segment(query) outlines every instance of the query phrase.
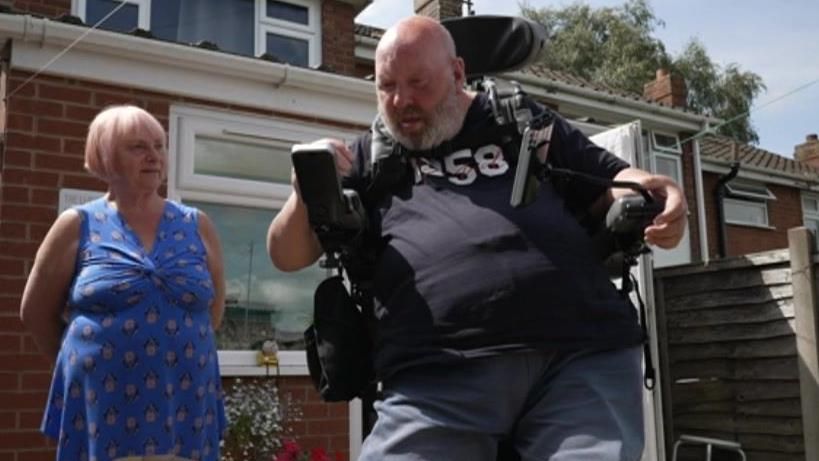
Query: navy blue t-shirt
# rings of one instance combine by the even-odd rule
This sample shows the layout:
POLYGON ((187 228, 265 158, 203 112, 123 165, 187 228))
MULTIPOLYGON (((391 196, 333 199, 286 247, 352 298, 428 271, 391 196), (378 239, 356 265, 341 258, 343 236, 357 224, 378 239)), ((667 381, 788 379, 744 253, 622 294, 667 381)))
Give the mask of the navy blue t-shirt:
MULTIPOLYGON (((585 348, 615 348, 638 344, 643 337, 634 308, 622 299, 592 249, 591 239, 568 209, 562 196, 568 197, 574 210, 588 208, 606 189, 586 184, 571 184, 561 196, 549 182, 543 184, 533 204, 515 210, 509 203, 515 168, 513 152, 504 153, 500 141, 490 142, 497 130, 487 98, 479 92, 470 107, 460 133, 451 141, 461 148, 439 159, 418 158, 416 164, 419 180, 406 182, 371 213, 380 224, 380 231, 386 245, 376 265, 373 283, 376 325, 376 369, 382 378, 408 366, 528 350, 573 350, 585 348)), ((549 155, 551 164, 611 179, 628 164, 594 144, 557 115, 549 155)), ((359 137, 352 147, 356 157, 352 176, 344 184, 362 190, 368 179, 371 133, 359 137)))

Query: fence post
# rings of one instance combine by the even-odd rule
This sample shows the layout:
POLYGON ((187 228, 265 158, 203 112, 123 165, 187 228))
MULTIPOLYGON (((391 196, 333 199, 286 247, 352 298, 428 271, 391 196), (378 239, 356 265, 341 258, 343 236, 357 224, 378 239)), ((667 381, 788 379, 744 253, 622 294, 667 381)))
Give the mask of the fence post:
POLYGON ((805 460, 819 460, 819 398, 819 349, 817 349, 817 336, 819 329, 817 323, 817 302, 813 262, 814 244, 812 232, 804 227, 789 229, 788 235, 795 315, 796 343, 798 358, 804 446, 805 446, 805 460))

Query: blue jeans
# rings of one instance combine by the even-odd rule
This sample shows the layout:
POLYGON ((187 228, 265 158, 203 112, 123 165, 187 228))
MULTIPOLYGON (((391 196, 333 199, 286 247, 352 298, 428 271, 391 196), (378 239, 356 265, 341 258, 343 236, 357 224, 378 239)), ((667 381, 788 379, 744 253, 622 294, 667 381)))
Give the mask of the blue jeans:
POLYGON ((374 404, 378 417, 372 432, 365 441, 359 461, 495 461, 499 439, 511 439, 523 461, 636 461, 641 458, 644 442, 642 404, 642 349, 638 346, 619 350, 554 353, 537 352, 508 354, 464 361, 456 364, 417 366, 398 373, 384 383, 384 398, 374 404))

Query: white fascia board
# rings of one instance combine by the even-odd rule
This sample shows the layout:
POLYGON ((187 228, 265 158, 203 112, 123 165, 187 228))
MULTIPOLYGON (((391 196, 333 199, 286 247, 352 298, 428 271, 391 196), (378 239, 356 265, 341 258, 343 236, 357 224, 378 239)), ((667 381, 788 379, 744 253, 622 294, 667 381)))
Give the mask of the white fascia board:
POLYGON ((644 129, 669 130, 676 133, 682 131, 697 132, 705 128, 706 124, 718 122, 718 120, 662 106, 577 86, 518 72, 502 75, 504 79, 518 81, 527 93, 557 102, 563 112, 573 112, 597 118, 606 119, 617 118, 619 122, 626 122, 640 119, 644 129))
POLYGON ((46 73, 137 88, 157 92, 284 112, 346 123, 369 125, 376 112, 376 101, 372 82, 354 78, 179 44, 107 31, 100 31, 29 16, 0 14, 0 38, 13 39, 12 68, 35 72, 48 65, 46 73), (57 55, 76 40, 76 45, 54 61, 57 55))
MULTIPOLYGON (((807 189, 819 186, 819 177, 809 177, 790 174, 742 164, 739 169, 738 177, 760 182, 779 185, 801 189, 807 189)), ((702 157, 702 171, 717 174, 727 174, 730 170, 730 163, 718 160, 702 157)))
POLYGON ((375 58, 375 50, 379 41, 371 37, 356 35, 355 40, 355 57, 359 59, 366 60, 374 62, 375 58))

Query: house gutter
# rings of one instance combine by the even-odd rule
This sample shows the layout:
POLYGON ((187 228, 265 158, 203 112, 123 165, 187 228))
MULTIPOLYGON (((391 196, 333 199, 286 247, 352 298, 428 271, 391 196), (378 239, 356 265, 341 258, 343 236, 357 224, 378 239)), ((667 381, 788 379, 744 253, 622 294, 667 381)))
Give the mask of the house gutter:
POLYGON ((726 248, 726 240, 727 228, 724 216, 724 203, 726 184, 736 177, 740 168, 740 162, 736 161, 732 163, 730 171, 719 178, 715 190, 715 198, 717 203, 718 235, 718 257, 725 258, 727 253, 726 248))
POLYGON ((705 212, 705 203, 704 184, 700 146, 699 141, 695 138, 692 142, 693 146, 693 156, 695 175, 694 173, 695 185, 695 191, 700 251, 700 258, 704 265, 708 265, 710 261, 707 226, 705 212))
POLYGON ((522 84, 526 92, 559 101, 563 100, 570 103, 577 103, 578 97, 602 103, 608 111, 621 113, 627 118, 643 118, 655 124, 666 128, 673 127, 683 131, 699 132, 710 123, 718 123, 719 120, 663 106, 603 92, 584 87, 573 85, 520 72, 503 75, 505 79, 513 80, 522 84), (651 114, 650 118, 644 115, 651 114))
POLYGON ((250 57, 198 48, 193 46, 74 25, 28 15, 0 14, 0 39, 12 39, 12 69, 36 72, 47 66, 46 72, 110 84, 115 82, 126 86, 224 103, 282 111, 308 117, 365 125, 369 125, 375 113, 375 96, 372 81, 272 62, 250 57))

